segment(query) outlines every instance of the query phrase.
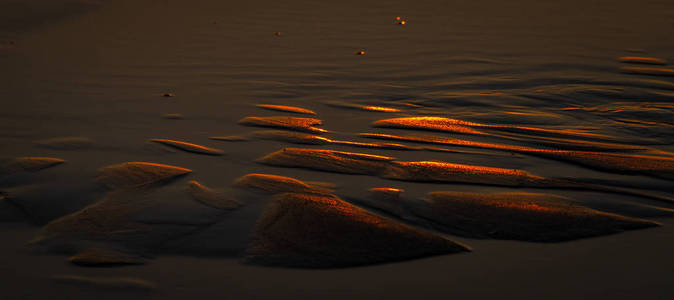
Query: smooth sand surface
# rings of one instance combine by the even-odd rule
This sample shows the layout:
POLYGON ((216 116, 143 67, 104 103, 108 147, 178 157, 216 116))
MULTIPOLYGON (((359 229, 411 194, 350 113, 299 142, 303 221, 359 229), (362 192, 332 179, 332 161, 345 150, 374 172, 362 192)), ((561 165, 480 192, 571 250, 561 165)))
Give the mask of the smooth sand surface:
MULTIPOLYGON (((673 204, 655 198, 674 198, 671 164, 674 150, 674 83, 670 73, 674 59, 674 4, 670 1, 445 1, 365 1, 67 0, 0 0, 0 164, 0 257, 0 299, 77 299, 366 298, 549 299, 669 299, 674 295, 674 238, 673 204), (237 179, 250 174, 278 175, 295 187, 298 179, 311 191, 328 192, 377 216, 469 246, 473 251, 379 264, 382 260, 357 261, 365 266, 316 269, 246 265, 251 233, 274 197, 234 186, 237 179), (661 226, 557 243, 538 243, 442 235, 426 219, 405 213, 398 205, 413 205, 434 191, 477 193, 544 193, 562 196, 579 205, 605 212, 658 222, 661 226), (261 158, 285 148, 320 149, 396 158, 396 162, 438 162, 526 172, 537 176, 613 188, 611 193, 564 186, 510 187, 483 180, 452 183, 452 171, 438 171, 446 183, 394 180, 381 175, 390 163, 340 153, 342 161, 306 159, 302 168, 260 163, 261 158), (431 132, 410 128, 376 127, 381 120, 422 116, 457 120, 451 129, 431 132), (181 167, 180 172, 120 170, 101 182, 101 168, 135 162, 181 167), (53 247, 39 248, 34 242, 50 224, 86 224, 83 228, 65 226, 49 241, 53 247), (18 168, 17 157, 42 157, 59 159, 47 168, 18 168), (374 140, 359 133, 386 134, 398 144, 373 146, 374 140), (373 187, 405 190, 394 197, 372 197, 373 187), (78 252, 84 264, 111 264, 115 267, 82 267, 67 260, 78 252), (588 150, 592 156, 553 158, 588 150), (216 151, 218 155, 195 155, 198 149, 216 151), (138 259, 143 265, 115 264, 138 259), (170 148, 151 139, 173 142, 170 148), (124 193, 122 198, 110 199, 111 193, 124 193), (446 142, 430 147, 440 136, 446 142)), ((430 173, 411 165, 404 169, 422 179, 430 173)), ((265 176, 250 186, 274 188, 265 176)), ((350 254, 363 244, 346 237, 350 254)), ((304 222, 289 223, 299 236, 304 222)), ((466 170, 462 178, 481 176, 466 170)), ((303 251, 288 256, 301 260, 303 251)))

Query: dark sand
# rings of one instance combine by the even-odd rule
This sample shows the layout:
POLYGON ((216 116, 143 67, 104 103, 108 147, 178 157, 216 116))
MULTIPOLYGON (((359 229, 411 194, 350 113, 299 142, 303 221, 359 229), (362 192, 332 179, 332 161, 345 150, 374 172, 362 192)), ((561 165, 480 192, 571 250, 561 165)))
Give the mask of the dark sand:
MULTIPOLYGON (((500 187, 491 184, 407 182, 372 176, 279 167, 257 162, 259 158, 284 148, 326 149, 392 157, 400 161, 436 161, 523 171, 546 178, 567 179, 673 198, 674 192, 670 163, 674 149, 674 38, 674 4, 670 0, 628 1, 399 1, 348 1, 85 0, 0 0, 0 222, 0 299, 123 299, 320 298, 595 299, 666 299, 674 297, 674 238, 673 204, 627 194, 557 188, 500 187), (345 268, 309 269, 254 266, 243 263, 252 230, 272 196, 234 187, 235 180, 249 174, 272 174, 301 180, 309 191, 327 191, 388 220, 438 234, 423 220, 371 201, 414 203, 432 191, 479 193, 518 192, 554 194, 599 211, 658 222, 662 226, 558 243, 542 243, 444 236, 472 248, 472 252, 345 268), (101 203, 113 188, 150 195, 139 202, 129 195, 127 210, 107 214, 103 208, 93 223, 106 221, 106 232, 123 238, 86 248, 92 237, 68 236, 82 254, 68 261, 74 253, 36 253, 28 244, 51 222, 73 213, 88 222, 85 208, 101 203), (377 120, 415 116, 439 117, 464 121, 457 132, 372 127, 377 120), (190 169, 190 174, 164 173, 124 173, 112 183, 98 180, 100 168, 129 162, 148 162, 190 169), (444 151, 409 140, 395 140, 403 146, 374 147, 363 132, 402 136, 430 135, 479 143, 480 149, 448 143, 436 145, 444 151), (246 117, 274 117, 315 118, 321 126, 304 128, 276 122, 270 130, 236 124, 246 117), (557 159, 512 147, 603 153, 594 157, 557 159), (318 135, 305 145, 293 145, 306 137, 253 132, 288 129, 318 135), (404 189, 401 198, 370 195, 372 188, 404 189), (16 164, 18 156, 60 158, 44 164, 16 164), (116 224, 154 229, 130 239, 116 224), (168 147, 150 140, 154 139, 188 142, 168 147), (203 148, 223 155, 199 155, 203 148), (407 23, 396 25, 396 15, 407 23), (648 166, 629 158, 637 156, 648 166)), ((363 174, 380 174, 365 165, 355 165, 363 174)))

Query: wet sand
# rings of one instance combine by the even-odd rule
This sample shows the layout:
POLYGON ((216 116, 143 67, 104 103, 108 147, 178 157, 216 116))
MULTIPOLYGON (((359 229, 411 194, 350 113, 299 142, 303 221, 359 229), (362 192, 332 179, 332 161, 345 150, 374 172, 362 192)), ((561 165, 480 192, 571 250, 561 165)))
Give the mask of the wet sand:
MULTIPOLYGON (((671 1, 621 2, 609 1, 556 3, 480 1, 348 1, 321 3, 306 1, 169 1, 0 0, 0 157, 0 257, 0 299, 42 299, 67 296, 73 299, 287 298, 292 297, 358 298, 663 299, 672 297, 674 212, 671 164, 674 150, 673 7, 671 1), (574 211, 642 224, 649 228, 619 228, 586 235, 580 225, 571 239, 555 220, 535 213, 532 203, 513 209, 506 200, 489 206, 490 213, 502 218, 489 233, 461 222, 461 235, 434 225, 455 223, 455 216, 415 211, 432 192, 460 192, 469 219, 481 193, 544 193, 580 209, 574 211), (520 240, 542 240, 561 235, 570 241, 529 242, 503 239, 496 231, 525 215, 549 225, 541 230, 506 232, 520 240), (299 162, 290 154, 281 164, 262 159, 283 149, 300 149, 311 154, 299 162), (390 126, 390 120, 423 116, 437 123, 390 126), (372 189, 404 191, 394 196, 372 196, 372 189), (535 177, 557 185, 522 183, 535 177), (464 245, 471 252, 455 251, 446 245, 464 245), (267 255, 250 264, 251 253, 267 255), (406 249, 401 237, 418 247, 406 249)), ((562 224, 572 219, 555 214, 562 224)), ((593 226, 604 228, 600 218, 593 226)))

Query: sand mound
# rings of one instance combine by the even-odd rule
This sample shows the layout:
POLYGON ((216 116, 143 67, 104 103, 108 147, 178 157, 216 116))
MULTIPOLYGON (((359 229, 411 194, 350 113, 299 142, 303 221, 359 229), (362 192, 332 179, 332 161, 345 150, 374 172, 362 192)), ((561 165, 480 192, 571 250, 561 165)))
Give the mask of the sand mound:
POLYGON ((536 242, 557 242, 616 233, 628 230, 656 227, 658 223, 597 211, 573 204, 563 197, 547 194, 519 193, 496 193, 490 194, 451 192, 434 192, 429 194, 429 198, 424 200, 424 205, 412 209, 420 216, 431 221, 434 226, 446 233, 473 238, 488 238, 518 240, 536 242))
POLYGON ((244 136, 234 135, 230 135, 232 136, 217 136, 209 137, 210 139, 219 141, 230 142, 236 142, 249 141, 247 140, 249 139, 244 136))
POLYGON ((468 127, 474 123, 457 120, 438 117, 409 117, 407 118, 402 118, 386 119, 373 122, 372 125, 376 127, 409 129, 416 129, 437 131, 450 132, 464 134, 486 135, 488 134, 468 127))
POLYGON ((229 197, 220 192, 211 189, 204 186, 196 181, 190 181, 189 183, 188 190, 189 192, 195 200, 204 205, 218 209, 229 210, 235 209, 243 205, 243 203, 229 197))
POLYGON ((97 277, 73 275, 58 275, 51 278, 56 281, 67 284, 73 284, 81 286, 86 286, 105 289, 124 290, 138 290, 149 291, 155 289, 155 285, 148 281, 140 279, 123 277, 97 277))
POLYGON ((164 139, 153 139, 150 141, 166 145, 185 151, 199 154, 214 155, 223 155, 224 151, 217 149, 195 144, 180 141, 164 139))
POLYGON ((600 198, 588 201, 586 200, 580 203, 582 205, 594 209, 626 216, 638 218, 663 218, 674 217, 674 209, 645 204, 641 204, 632 202, 612 201, 606 201, 600 198))
POLYGON ((235 181, 235 186, 245 189, 254 191, 258 191, 271 194, 276 194, 292 192, 293 193, 314 193, 323 194, 333 192, 329 184, 311 182, 313 183, 306 183, 293 178, 268 174, 249 174, 240 178, 235 181))
POLYGON ((111 249, 122 249, 130 255, 146 256, 163 251, 162 246, 168 241, 185 236, 215 223, 223 211, 202 205, 191 199, 186 193, 175 197, 179 190, 167 188, 153 191, 132 189, 113 191, 101 200, 90 205, 81 210, 53 221, 46 225, 30 243, 31 249, 53 253, 74 254, 94 248, 111 249))
POLYGON ((330 106, 349 109, 353 109, 366 111, 381 112, 389 112, 387 113, 401 112, 401 110, 396 108, 387 107, 370 105, 362 105, 353 103, 337 101, 333 101, 325 103, 330 106))
POLYGON ((95 146, 95 142, 89 138, 81 137, 61 137, 59 138, 54 138, 37 141, 35 142, 39 147, 60 150, 76 150, 87 149, 91 148, 95 146))
POLYGON ((392 163, 388 169, 381 175, 386 178, 409 181, 440 182, 472 183, 511 186, 532 186, 544 180, 543 177, 536 176, 522 170, 497 168, 480 166, 459 164, 443 162, 424 161, 416 162, 401 162, 397 161, 392 163))
POLYGON ((487 124, 440 117, 421 116, 417 117, 409 117, 386 119, 373 122, 373 126, 377 127, 396 128, 426 130, 469 134, 486 135, 501 137, 503 136, 480 132, 470 127, 484 128, 508 132, 536 135, 551 136, 573 136, 589 138, 609 138, 605 136, 588 132, 570 129, 561 129, 541 128, 510 125, 487 124))
POLYGON ((112 189, 120 188, 146 186, 158 183, 166 182, 192 172, 191 170, 179 167, 154 163, 140 162, 128 162, 120 164, 105 167, 99 170, 99 174, 97 181, 112 189))
POLYGON ((381 149, 392 150, 407 151, 411 151, 422 150, 419 148, 413 147, 401 144, 393 143, 370 143, 349 141, 339 140, 332 140, 331 143, 336 145, 340 145, 356 147, 363 148, 381 149))
POLYGON ((145 259, 137 255, 108 249, 98 248, 91 248, 71 256, 68 260, 75 265, 84 266, 99 267, 125 265, 136 265, 145 263, 145 259))
POLYGON ((660 65, 665 65, 666 61, 662 59, 658 58, 650 57, 624 56, 626 57, 622 57, 618 58, 619 61, 625 63, 647 64, 660 65))
POLYGON ((65 161, 61 159, 48 157, 21 157, 17 158, 3 161, 0 161, 0 175, 6 175, 13 174, 19 172, 25 171, 30 172, 35 172, 58 165, 64 163, 65 161))
POLYGON ((267 127, 287 129, 290 130, 314 133, 323 133, 328 131, 314 126, 315 125, 322 125, 322 120, 311 118, 305 118, 282 116, 274 116, 272 117, 247 117, 239 121, 239 124, 247 126, 267 127))
POLYGON ((450 145, 479 148, 534 154, 537 152, 542 152, 561 149, 566 150, 601 151, 616 151, 625 152, 646 151, 650 149, 640 146, 608 143, 580 140, 576 140, 542 137, 538 137, 535 139, 528 139, 509 137, 510 139, 549 148, 551 149, 540 149, 504 144, 498 144, 481 142, 431 135, 408 135, 404 136, 387 134, 369 133, 360 133, 359 135, 363 137, 375 139, 403 141, 432 144, 450 145))
POLYGON ((286 148, 268 155, 258 160, 262 163, 272 165, 290 167, 301 167, 325 171, 353 174, 368 174, 375 175, 381 173, 383 169, 387 167, 394 158, 390 157, 357 153, 346 152, 330 150, 290 148, 286 148))
POLYGON ((313 111, 306 109, 297 107, 280 105, 262 104, 258 104, 257 107, 270 110, 288 112, 294 113, 303 114, 315 115, 316 113, 313 111))
POLYGON ((536 153, 536 155, 564 161, 599 170, 610 172, 625 174, 641 174, 670 180, 674 180, 674 157, 640 155, 609 153, 570 151, 548 151, 536 153))
POLYGON ((375 215, 352 205, 334 196, 286 193, 280 195, 266 207, 252 233, 252 243, 247 252, 246 260, 248 263, 277 266, 312 268, 321 268, 342 267, 389 262, 468 251, 466 247, 458 244, 434 234, 375 215))
POLYGON ((622 67, 620 71, 631 74, 645 75, 662 76, 674 76, 674 69, 663 68, 653 67, 622 67))
POLYGON ((416 148, 400 144, 390 143, 369 143, 349 141, 339 140, 334 140, 320 136, 296 132, 273 130, 267 131, 257 131, 253 133, 254 137, 259 139, 280 141, 294 144, 309 145, 324 145, 329 144, 340 145, 364 148, 386 149, 393 150, 420 150, 416 148))
POLYGON ((168 114, 164 114, 162 117, 165 119, 180 120, 184 119, 184 116, 180 114, 176 113, 170 113, 168 114))
MULTIPOLYGON (((617 173, 640 174, 667 179, 674 179, 674 157, 611 153, 591 151, 579 151, 540 149, 518 146, 478 142, 435 136, 402 136, 366 133, 360 136, 371 138, 393 140, 399 140, 415 142, 462 146, 495 150, 508 151, 566 162, 598 170, 617 173)), ((610 150, 614 151, 621 150, 638 150, 629 146, 621 147, 621 145, 611 146, 613 144, 595 143, 590 143, 586 146, 593 149, 610 150)))
POLYGON ((332 140, 327 138, 315 135, 303 133, 275 130, 269 130, 267 131, 259 131, 253 132, 252 136, 259 139, 268 140, 272 140, 286 142, 296 144, 319 145, 323 145, 332 143, 332 140))
POLYGON ((327 150, 290 148, 285 149, 272 153, 258 160, 259 162, 272 165, 286 167, 298 167, 323 171, 351 174, 371 175, 391 179, 407 181, 461 183, 522 187, 551 188, 564 188, 599 191, 608 193, 632 195, 670 203, 674 200, 670 197, 634 190, 579 181, 562 179, 540 177, 529 173, 523 170, 499 168, 483 166, 431 161, 395 161, 393 157, 327 150))

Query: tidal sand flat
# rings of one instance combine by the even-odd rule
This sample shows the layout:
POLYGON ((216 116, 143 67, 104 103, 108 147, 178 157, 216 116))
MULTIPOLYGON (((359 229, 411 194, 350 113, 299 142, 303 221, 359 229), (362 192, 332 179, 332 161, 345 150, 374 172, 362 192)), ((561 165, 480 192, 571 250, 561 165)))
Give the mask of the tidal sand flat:
POLYGON ((672 299, 674 217, 674 106, 672 1, 507 1, 375 0, 369 1, 63 0, 0 0, 0 257, 0 299, 418 299, 672 299))

